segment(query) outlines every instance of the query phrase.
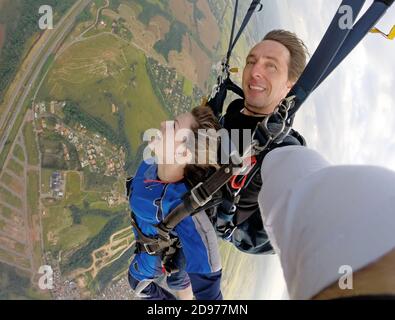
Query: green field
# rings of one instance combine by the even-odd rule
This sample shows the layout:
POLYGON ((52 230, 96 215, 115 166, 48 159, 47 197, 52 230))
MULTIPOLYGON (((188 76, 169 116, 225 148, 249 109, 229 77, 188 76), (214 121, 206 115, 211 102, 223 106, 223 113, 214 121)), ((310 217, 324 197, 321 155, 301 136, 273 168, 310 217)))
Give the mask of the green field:
MULTIPOLYGON (((2 49, 0 57, 0 104, 3 100, 4 92, 16 74, 21 62, 28 52, 33 43, 31 38, 35 38, 40 31, 37 21, 40 19, 39 8, 42 4, 37 1, 14 0, 12 1, 6 1, 0 12, 0 23, 6 25, 6 36, 7 40, 2 49)), ((47 0, 45 4, 49 5, 53 8, 54 18, 54 25, 58 22, 60 18, 73 4, 77 0, 47 0)))
POLYGON ((16 300, 35 299, 33 300, 42 299, 49 299, 51 298, 49 294, 34 287, 33 286, 30 280, 30 275, 26 273, 4 263, 0 262, 0 300, 16 300))
POLYGON ((26 295, 26 291, 30 286, 29 275, 23 272, 17 270, 16 268, 0 262, 0 300, 13 299, 24 299, 28 298, 26 295))
POLYGON ((7 190, 4 188, 0 186, 0 199, 4 200, 7 203, 16 208, 22 208, 22 202, 20 198, 11 193, 7 190))
POLYGON ((39 157, 37 145, 33 128, 33 126, 32 122, 27 122, 29 123, 26 123, 23 129, 25 144, 27 151, 28 163, 32 165, 38 165, 39 163, 39 157))
POLYGON ((0 168, 4 166, 5 161, 8 155, 11 150, 11 147, 18 133, 23 122, 26 111, 28 109, 30 102, 29 97, 30 99, 30 94, 26 99, 22 108, 16 118, 9 135, 4 145, 4 147, 0 152, 0 168))
MULTIPOLYGON (((65 174, 66 186, 65 198, 52 205, 47 204, 46 214, 43 219, 44 231, 45 247, 49 250, 56 252, 60 250, 66 252, 77 247, 85 243, 100 232, 112 216, 112 212, 116 213, 115 209, 119 209, 119 207, 109 209, 107 203, 102 200, 103 193, 90 191, 85 192, 81 190, 81 184, 79 172, 71 171, 65 174), (52 238, 48 240, 48 235, 52 238)), ((52 170, 44 171, 49 181, 52 170)))
POLYGON ((96 201, 98 202, 94 202, 90 204, 90 208, 92 209, 107 210, 109 209, 108 204, 107 202, 103 201, 96 201))
POLYGON ((21 165, 13 159, 11 158, 8 163, 7 165, 7 169, 8 169, 18 176, 23 177, 24 173, 24 169, 22 165, 21 165))
POLYGON ((22 148, 19 144, 16 144, 13 151, 13 155, 22 162, 26 161, 25 160, 25 157, 24 152, 22 148))
POLYGON ((91 237, 95 236, 101 229, 108 219, 101 217, 89 215, 83 216, 81 224, 74 224, 72 215, 69 209, 65 208, 62 206, 55 206, 47 209, 47 214, 43 220, 44 232, 44 237, 46 250, 48 250, 56 252, 60 250, 66 252, 84 243, 91 237), (56 242, 49 241, 48 236, 49 233, 57 238, 56 242))
POLYGON ((69 142, 66 138, 57 133, 53 131, 44 131, 40 136, 39 141, 41 156, 41 167, 56 170, 76 170, 80 169, 80 164, 77 151, 75 146, 69 142), (64 147, 65 145, 69 153, 70 159, 66 160, 64 156, 64 147))
POLYGON ((105 0, 94 0, 94 2, 97 8, 99 8, 105 5, 105 0))
POLYGON ((100 211, 93 209, 87 209, 77 208, 78 215, 63 204, 68 203, 76 208, 74 203, 72 203, 64 200, 62 205, 50 207, 47 210, 47 214, 43 220, 45 240, 45 245, 48 251, 49 250, 55 251, 62 250, 66 252, 87 242, 91 238, 96 236, 104 227, 111 217, 111 211, 100 211), (50 242, 48 240, 48 232, 54 234, 58 240, 56 243, 50 242))
MULTIPOLYGON (((13 253, 0 248, 0 263, 1 265, 1 261, 5 261, 11 264, 13 264, 19 266, 19 267, 28 269, 31 267, 29 259, 25 257, 18 256, 13 253)), ((2 269, 0 267, 0 275, 1 273, 2 269)), ((0 286, 0 293, 1 291, 1 284, 0 286)), ((0 281, 1 283, 1 279, 0 281)))
POLYGON ((141 12, 142 14, 143 8, 140 4, 137 4, 139 3, 133 1, 129 1, 127 4, 128 7, 132 8, 134 13, 135 13, 136 16, 140 16, 141 12))
POLYGON ((50 234, 58 238, 68 227, 72 226, 72 218, 69 210, 60 205, 58 206, 47 207, 45 215, 42 219, 43 227, 43 231, 44 243, 46 250, 50 251, 58 249, 58 246, 54 242, 56 241, 51 241, 48 238, 50 234))
POLYGON ((99 201, 97 202, 91 203, 90 208, 92 209, 103 210, 107 210, 112 212, 116 212, 121 210, 123 211, 127 211, 127 208, 125 208, 125 205, 121 205, 116 207, 109 207, 107 202, 103 201, 99 201))
POLYGON ((40 70, 39 74, 34 83, 30 94, 35 93, 31 96, 31 100, 33 100, 34 95, 39 88, 38 88, 46 74, 53 64, 55 56, 54 52, 53 54, 52 52, 48 57, 43 66, 40 70))
POLYGON ((136 150, 141 143, 140 136, 146 129, 159 126, 160 122, 169 117, 155 95, 146 71, 144 54, 130 45, 110 35, 104 34, 102 35, 76 44, 64 53, 54 64, 42 86, 38 96, 42 100, 73 100, 84 110, 93 116, 103 120, 116 132, 120 130, 124 132, 131 146, 132 150, 136 150), (112 104, 116 105, 120 111, 116 114, 112 113, 112 104))
POLYGON ((92 172, 87 168, 85 167, 83 171, 84 173, 84 189, 87 190, 101 192, 107 192, 111 191, 113 185, 116 181, 116 178, 111 176, 107 176, 93 172, 92 172))
POLYGON ((58 243, 59 249, 63 250, 69 250, 82 244, 88 239, 89 235, 89 231, 87 227, 82 225, 73 225, 72 227, 68 228, 61 233, 60 238, 58 243))
POLYGON ((15 244, 15 250, 18 252, 23 254, 24 253, 25 253, 26 246, 23 244, 18 242, 18 243, 15 244))
POLYGON ((50 185, 50 180, 51 176, 54 171, 55 170, 42 168, 41 171, 41 192, 44 193, 50 193, 51 190, 50 185))
MULTIPOLYGON (((11 261, 10 262, 14 261, 14 255, 8 251, 4 250, 0 248, 0 259, 7 261, 11 261)), ((1 261, 0 264, 1 266, 1 261)))
POLYGON ((157 0, 145 0, 149 3, 159 6, 162 9, 160 10, 166 11, 166 7, 168 4, 168 2, 167 1, 157 0))
POLYGON ((108 219, 102 216, 87 214, 82 217, 82 225, 86 227, 89 232, 89 234, 91 237, 99 233, 105 225, 107 223, 108 219))
POLYGON ((80 193, 81 189, 80 186, 81 188, 80 176, 78 172, 74 172, 72 171, 66 173, 66 194, 75 194, 80 193))
POLYGON ((105 201, 102 198, 102 193, 94 191, 87 191, 85 196, 84 201, 89 204, 90 207, 93 204, 91 203, 100 202, 105 201))
POLYGON ((40 213, 38 212, 39 196, 39 176, 37 171, 28 171, 28 188, 29 192, 27 192, 28 209, 30 215, 36 214, 40 213))
POLYGON ((10 185, 12 183, 13 179, 9 174, 4 171, 2 175, 1 174, 1 178, 0 180, 6 184, 4 185, 10 185))
POLYGON ((4 231, 3 230, 6 225, 6 222, 4 220, 0 219, 0 231, 4 231))
POLYGON ((112 234, 126 225, 127 221, 126 217, 123 213, 119 213, 114 215, 114 217, 107 221, 103 228, 83 246, 76 251, 64 261, 63 260, 61 266, 62 272, 68 273, 77 268, 86 268, 90 266, 92 262, 91 254, 94 250, 99 248, 105 244, 109 239, 112 234))
POLYGON ((123 238, 129 236, 127 235, 132 235, 133 237, 133 234, 131 228, 127 230, 125 230, 125 231, 121 233, 116 235, 113 239, 115 241, 123 238))
POLYGON ((183 92, 185 96, 192 96, 193 92, 193 83, 189 80, 186 78, 184 78, 183 87, 183 92))
POLYGON ((72 172, 67 172, 66 177, 66 195, 65 193, 67 203, 70 204, 77 204, 81 203, 84 197, 84 195, 81 191, 81 187, 80 176, 78 172, 74 172, 70 171, 72 172))
POLYGON ((94 284, 98 290, 102 290, 106 288, 111 281, 117 276, 122 273, 126 271, 130 263, 131 257, 133 256, 134 248, 128 249, 124 254, 115 261, 109 265, 100 270, 96 278, 95 279, 94 284))
POLYGON ((5 205, 0 204, 0 215, 6 218, 11 219, 11 218, 13 214, 13 210, 9 208, 4 206, 5 205))

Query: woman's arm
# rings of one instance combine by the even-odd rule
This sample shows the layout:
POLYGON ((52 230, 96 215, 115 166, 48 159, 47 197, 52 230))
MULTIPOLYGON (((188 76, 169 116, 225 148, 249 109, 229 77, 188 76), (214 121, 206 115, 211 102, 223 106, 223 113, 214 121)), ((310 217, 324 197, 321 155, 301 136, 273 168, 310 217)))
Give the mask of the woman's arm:
POLYGON ((189 274, 193 292, 197 300, 214 300, 223 299, 220 288, 221 278, 221 260, 218 245, 218 241, 213 227, 206 213, 203 211, 192 216, 185 218, 175 229, 179 237, 182 246, 186 261, 186 272, 189 274))

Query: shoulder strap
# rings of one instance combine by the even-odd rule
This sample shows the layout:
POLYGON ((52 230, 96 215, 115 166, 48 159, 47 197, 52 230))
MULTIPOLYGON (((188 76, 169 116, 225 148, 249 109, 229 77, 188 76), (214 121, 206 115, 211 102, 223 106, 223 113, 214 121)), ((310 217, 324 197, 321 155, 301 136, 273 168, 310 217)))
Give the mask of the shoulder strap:
POLYGON ((259 5, 259 12, 262 8, 262 5, 259 0, 252 0, 248 10, 244 17, 236 36, 234 36, 239 0, 236 0, 232 24, 231 33, 227 52, 226 56, 222 62, 222 71, 217 80, 217 84, 214 91, 212 95, 207 103, 212 109, 217 118, 221 117, 223 109, 223 105, 227 95, 228 89, 241 97, 244 97, 244 94, 241 88, 232 82, 229 77, 229 62, 232 51, 236 44, 239 38, 247 25, 256 9, 259 5))
POLYGON ((168 231, 166 235, 161 232, 158 232, 158 236, 154 237, 150 237, 145 235, 141 230, 137 224, 134 215, 131 211, 131 224, 137 232, 138 236, 136 240, 136 249, 140 252, 145 252, 151 255, 162 255, 164 250, 168 248, 173 246, 178 240, 178 238, 170 236, 168 231))
POLYGON ((340 8, 347 6, 351 8, 353 13, 353 18, 356 19, 366 0, 343 0, 324 36, 298 81, 293 87, 287 97, 294 97, 295 102, 294 107, 289 111, 288 119, 292 119, 297 111, 308 97, 332 72, 358 44, 364 37, 377 23, 394 2, 394 0, 374 0, 369 8, 351 28, 339 28, 339 21, 342 15, 340 8))

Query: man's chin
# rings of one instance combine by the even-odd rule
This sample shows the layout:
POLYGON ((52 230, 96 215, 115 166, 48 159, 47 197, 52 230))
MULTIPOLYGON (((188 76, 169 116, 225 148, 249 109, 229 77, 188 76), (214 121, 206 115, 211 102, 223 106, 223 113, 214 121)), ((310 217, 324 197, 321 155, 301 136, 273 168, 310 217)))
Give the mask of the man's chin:
POLYGON ((248 99, 245 103, 245 106, 252 111, 257 112, 261 112, 265 109, 264 104, 264 102, 257 100, 253 100, 248 99))

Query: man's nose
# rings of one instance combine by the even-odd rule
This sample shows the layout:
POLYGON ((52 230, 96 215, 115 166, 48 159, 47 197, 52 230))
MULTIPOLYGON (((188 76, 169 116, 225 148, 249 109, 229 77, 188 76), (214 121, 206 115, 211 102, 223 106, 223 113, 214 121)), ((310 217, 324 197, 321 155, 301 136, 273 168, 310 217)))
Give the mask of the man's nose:
POLYGON ((251 74, 253 78, 260 79, 264 77, 264 69, 262 65, 258 62, 254 64, 252 70, 251 69, 251 74))

